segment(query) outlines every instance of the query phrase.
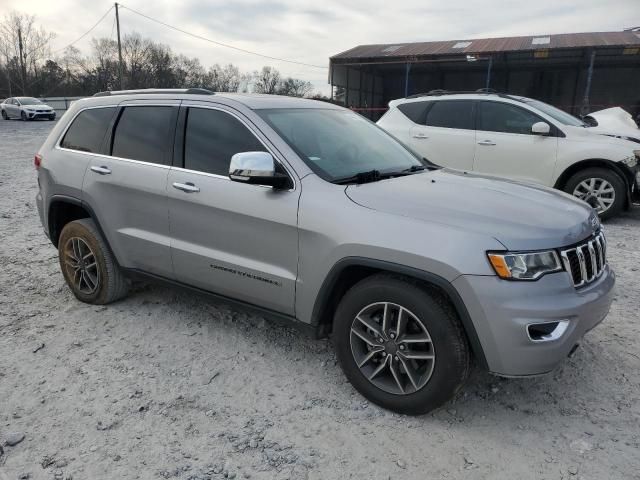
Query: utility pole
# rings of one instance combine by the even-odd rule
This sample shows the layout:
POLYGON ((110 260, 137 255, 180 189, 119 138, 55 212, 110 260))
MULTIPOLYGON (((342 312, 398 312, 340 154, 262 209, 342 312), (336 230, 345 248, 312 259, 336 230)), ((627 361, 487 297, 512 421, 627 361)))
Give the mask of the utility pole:
POLYGON ((23 45, 22 36, 20 27, 18 27, 18 32, 19 52, 20 64, 21 76, 21 80, 22 94, 26 96, 25 87, 25 81, 26 73, 24 60, 23 45))
POLYGON ((120 89, 122 90, 124 89, 123 78, 123 63, 122 54, 120 33, 119 10, 119 6, 117 2, 115 4, 115 11, 117 31, 118 52, 119 58, 119 75, 120 89))

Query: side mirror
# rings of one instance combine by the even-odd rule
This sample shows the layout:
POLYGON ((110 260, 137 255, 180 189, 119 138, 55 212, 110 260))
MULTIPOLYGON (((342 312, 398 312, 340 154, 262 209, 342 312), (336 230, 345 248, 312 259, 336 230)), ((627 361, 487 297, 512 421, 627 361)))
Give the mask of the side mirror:
POLYGON ((544 122, 538 122, 534 124, 533 123, 531 130, 532 134, 537 135, 548 135, 550 132, 550 126, 548 123, 544 122))
POLYGON ((234 181, 251 184, 270 186, 276 188, 286 188, 290 183, 290 178, 285 174, 276 172, 275 162, 271 154, 267 152, 241 152, 232 156, 229 169, 229 178, 234 181))

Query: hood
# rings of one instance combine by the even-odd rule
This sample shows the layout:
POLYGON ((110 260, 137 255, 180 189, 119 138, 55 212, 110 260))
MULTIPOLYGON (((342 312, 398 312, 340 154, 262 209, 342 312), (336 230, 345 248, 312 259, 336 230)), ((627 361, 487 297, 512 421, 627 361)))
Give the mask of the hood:
POLYGON ((44 104, 30 104, 28 105, 22 105, 22 107, 27 108, 45 110, 50 110, 53 108, 49 106, 44 104))
POLYGON ((595 133, 612 136, 633 141, 640 143, 640 130, 630 114, 620 107, 614 107, 589 114, 588 117, 595 121, 596 126, 590 127, 588 130, 595 133))
POLYGON ((599 221, 593 209, 585 203, 557 190, 448 169, 428 172, 347 187, 345 192, 350 199, 361 206, 391 214, 404 216, 428 223, 443 224, 459 230, 462 236, 466 231, 483 234, 496 239, 510 250, 531 250, 562 247, 576 243, 591 235, 599 225, 599 221))

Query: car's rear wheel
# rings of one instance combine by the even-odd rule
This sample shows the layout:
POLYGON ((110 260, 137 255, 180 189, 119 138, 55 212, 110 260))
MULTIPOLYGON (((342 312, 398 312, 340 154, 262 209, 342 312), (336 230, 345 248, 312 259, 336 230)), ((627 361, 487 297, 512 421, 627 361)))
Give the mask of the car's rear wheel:
POLYGON ((83 302, 94 304, 108 304, 125 296, 128 290, 129 283, 122 273, 110 249, 98 231, 94 222, 90 219, 83 219, 69 222, 61 232, 58 245, 59 261, 65 280, 76 297, 83 302))
POLYGON ((380 274, 364 279, 349 290, 342 299, 335 313, 333 339, 340 365, 353 386, 369 400, 385 408, 404 414, 423 414, 435 409, 454 396, 466 380, 470 367, 470 352, 463 329, 452 307, 437 290, 410 279, 392 275, 380 274))
POLYGON ((612 170, 604 168, 588 168, 573 175, 568 181, 565 187, 565 191, 590 204, 602 219, 608 219, 618 214, 624 206, 626 199, 627 189, 624 181, 617 173, 612 170))

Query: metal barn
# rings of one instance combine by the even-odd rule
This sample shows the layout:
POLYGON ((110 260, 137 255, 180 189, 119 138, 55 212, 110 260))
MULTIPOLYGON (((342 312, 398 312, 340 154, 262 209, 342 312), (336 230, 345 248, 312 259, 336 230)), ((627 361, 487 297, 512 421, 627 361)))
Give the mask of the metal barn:
POLYGON ((640 113, 640 28, 619 32, 581 33, 447 41, 367 45, 361 45, 331 57, 329 78, 333 99, 375 120, 385 111, 389 100, 439 89, 456 91, 488 88, 503 92, 527 96, 545 101, 576 115, 580 115, 612 106, 621 106, 635 116, 640 113))

